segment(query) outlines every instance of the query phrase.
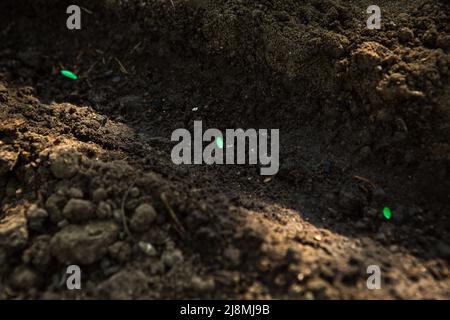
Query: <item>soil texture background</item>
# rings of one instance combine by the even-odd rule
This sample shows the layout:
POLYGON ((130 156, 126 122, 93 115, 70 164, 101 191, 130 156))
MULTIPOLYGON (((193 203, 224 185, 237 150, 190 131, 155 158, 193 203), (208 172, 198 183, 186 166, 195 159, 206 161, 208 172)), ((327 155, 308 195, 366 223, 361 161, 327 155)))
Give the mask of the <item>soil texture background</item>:
POLYGON ((77 1, 82 8, 82 30, 67 30, 67 1, 9 0, 0 3, 0 299, 140 299, 203 298, 268 299, 450 299, 450 2, 431 0, 376 1, 382 12, 382 30, 366 29, 368 1, 310 0, 126 0, 77 1), (177 128, 193 129, 193 121, 202 119, 204 128, 274 128, 280 130, 280 170, 276 176, 261 176, 256 165, 173 165, 171 134, 177 128), (66 268, 73 263, 82 268, 82 290, 66 290, 66 268), (382 289, 370 291, 366 285, 368 265, 381 266, 382 289), (60 69, 72 70, 80 76, 76 81, 60 76, 60 69), (383 218, 382 210, 386 206, 392 209, 392 219, 383 218))

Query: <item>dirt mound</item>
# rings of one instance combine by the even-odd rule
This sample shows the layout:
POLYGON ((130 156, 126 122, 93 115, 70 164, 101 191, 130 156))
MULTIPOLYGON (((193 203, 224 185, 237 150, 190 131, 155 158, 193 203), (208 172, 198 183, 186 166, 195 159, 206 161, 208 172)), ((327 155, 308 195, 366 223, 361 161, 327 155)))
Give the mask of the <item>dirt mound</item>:
POLYGON ((349 298, 449 298, 450 161, 449 4, 444 1, 382 1, 382 30, 366 30, 366 1, 192 1, 135 1, 79 1, 82 11, 82 31, 67 31, 65 1, 13 1, 1 3, 0 83, 0 298, 349 298), (280 171, 275 177, 261 177, 253 166, 175 166, 170 159, 172 131, 177 128, 193 128, 193 120, 202 120, 206 128, 280 128, 280 171), (69 291, 66 286, 66 267, 72 263, 81 266, 83 290, 69 291), (367 266, 380 265, 383 277, 382 290, 367 290, 367 266), (61 77, 60 69, 69 69, 80 75, 76 81, 61 77), (392 219, 383 218, 382 208, 392 208, 392 219))

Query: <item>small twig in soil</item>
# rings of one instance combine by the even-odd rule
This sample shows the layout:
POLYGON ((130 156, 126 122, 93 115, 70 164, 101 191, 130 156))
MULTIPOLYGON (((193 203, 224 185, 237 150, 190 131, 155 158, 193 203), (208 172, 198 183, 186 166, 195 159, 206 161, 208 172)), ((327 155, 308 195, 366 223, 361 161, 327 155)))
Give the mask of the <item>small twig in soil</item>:
POLYGON ((123 65, 118 59, 114 57, 115 60, 119 65, 121 72, 125 74, 129 74, 125 67, 123 65))
POLYGON ((168 203, 165 193, 161 193, 160 197, 164 204, 171 217, 175 223, 175 228, 180 235, 183 236, 185 233, 186 232, 183 226, 177 217, 175 213, 168 203))
POLYGON ((84 76, 87 77, 92 70, 97 64, 99 62, 94 62, 88 69, 85 73, 84 76))
POLYGON ((128 236, 134 241, 136 240, 134 238, 128 227, 125 214, 125 203, 127 198, 130 191, 134 186, 135 183, 133 182, 126 191, 122 199, 121 204, 121 215, 123 227, 128 236))
POLYGON ((80 51, 76 57, 75 61, 76 60, 78 62, 79 62, 84 53, 84 51, 80 51))
POLYGON ((12 171, 17 164, 20 156, 21 151, 22 151, 20 147, 19 147, 18 151, 15 157, 15 159, 11 166, 10 167, 10 171, 12 171))
POLYGON ((335 214, 339 213, 337 211, 330 207, 327 208, 327 209, 334 214, 335 214))
POLYGON ((82 10, 91 15, 94 13, 92 11, 87 9, 88 8, 82 7, 81 8, 82 10))
POLYGON ((137 43, 133 48, 132 47, 131 54, 136 50, 137 50, 137 49, 141 44, 143 42, 141 42, 137 43))
POLYGON ((358 180, 363 181, 369 184, 370 184, 375 190, 376 186, 373 182, 366 178, 355 175, 355 176, 352 177, 358 180))
POLYGON ((158 142, 168 144, 170 144, 175 143, 167 138, 163 137, 149 137, 151 138, 147 138, 146 140, 154 142, 158 142))

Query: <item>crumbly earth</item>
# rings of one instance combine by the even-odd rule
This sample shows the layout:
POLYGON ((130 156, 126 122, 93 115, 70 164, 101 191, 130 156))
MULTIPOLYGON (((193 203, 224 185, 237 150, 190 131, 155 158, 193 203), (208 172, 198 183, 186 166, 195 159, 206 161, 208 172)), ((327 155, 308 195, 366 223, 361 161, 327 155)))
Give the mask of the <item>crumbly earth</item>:
POLYGON ((0 1, 0 299, 151 299, 158 298, 423 299, 450 299, 450 78, 450 2, 443 0, 377 0, 382 12, 382 30, 365 29, 369 1, 309 0, 191 0, 77 1, 82 8, 82 31, 67 30, 66 1, 0 1), (177 128, 193 128, 193 120, 202 120, 205 128, 278 128, 280 132, 280 172, 272 177, 260 176, 257 166, 175 166, 170 159, 172 131, 177 128), (82 291, 66 289, 66 268, 73 263, 82 269, 82 291), (366 285, 368 265, 379 265, 382 273, 382 289, 370 291, 366 285), (57 74, 63 68, 78 73, 78 81, 57 74), (392 220, 383 218, 382 207, 392 208, 392 220))

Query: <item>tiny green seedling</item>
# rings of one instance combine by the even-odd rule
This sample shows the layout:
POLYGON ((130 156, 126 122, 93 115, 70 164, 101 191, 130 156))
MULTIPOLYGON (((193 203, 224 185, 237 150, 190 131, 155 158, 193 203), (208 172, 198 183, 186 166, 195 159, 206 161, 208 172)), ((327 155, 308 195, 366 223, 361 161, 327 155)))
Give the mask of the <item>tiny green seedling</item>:
POLYGON ((392 213, 389 207, 384 207, 383 210, 383 216, 388 220, 390 220, 392 217, 392 213))
POLYGON ((216 143, 219 148, 222 149, 223 149, 224 141, 223 143, 223 138, 221 137, 217 137, 216 139, 216 143))
POLYGON ((62 70, 60 71, 61 75, 62 75, 66 77, 74 80, 78 79, 78 76, 74 73, 70 71, 66 70, 62 70))

